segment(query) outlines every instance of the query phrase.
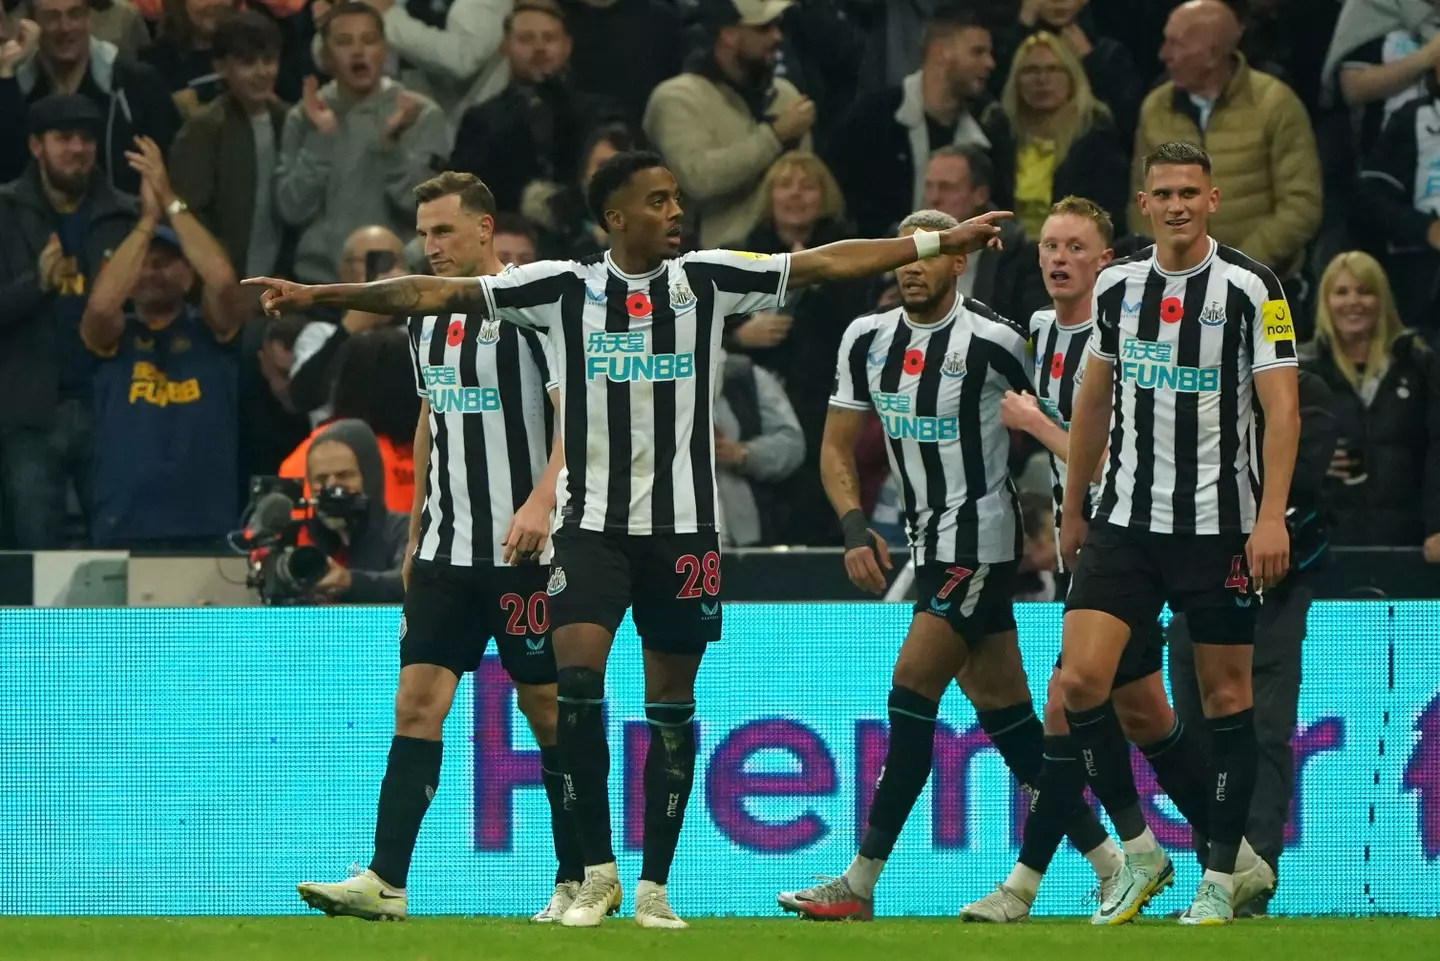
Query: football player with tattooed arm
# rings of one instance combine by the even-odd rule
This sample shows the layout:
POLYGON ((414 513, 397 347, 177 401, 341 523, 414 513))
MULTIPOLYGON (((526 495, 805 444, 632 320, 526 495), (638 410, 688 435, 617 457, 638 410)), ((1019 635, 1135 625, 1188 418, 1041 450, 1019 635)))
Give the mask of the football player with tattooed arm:
MULTIPOLYGON (((414 436, 415 488, 404 560, 395 580, 405 586, 398 650, 401 667, 395 703, 395 731, 379 793, 374 857, 365 871, 340 882, 303 882, 297 886, 302 900, 325 913, 375 920, 402 919, 408 914, 408 876, 422 821, 439 784, 443 726, 462 676, 478 669, 492 636, 539 750, 541 777, 549 805, 557 868, 552 896, 533 922, 557 923, 578 892, 584 868, 573 817, 567 809, 557 746, 557 672, 547 624, 548 533, 562 456, 555 432, 551 366, 538 333, 498 323, 480 310, 472 313, 416 313, 406 321, 415 387, 422 399, 414 436)), ((445 172, 416 186, 416 230, 431 268, 442 277, 471 278, 503 271, 494 242, 496 204, 487 186, 472 174, 445 172)))
POLYGON ((604 674, 614 635, 630 607, 644 656, 646 718, 653 731, 645 765, 643 865, 635 892, 635 922, 646 928, 686 928, 669 904, 666 886, 695 773, 695 681, 706 646, 721 636, 721 565, 714 472, 714 394, 724 317, 781 307, 789 289, 885 273, 915 261, 964 255, 995 241, 1004 212, 990 212, 965 223, 886 239, 842 241, 793 254, 761 255, 713 249, 680 255, 682 212, 678 184, 657 154, 623 151, 597 169, 586 191, 590 214, 612 239, 609 251, 583 261, 542 261, 480 278, 408 277, 360 285, 303 285, 260 277, 263 307, 271 314, 319 305, 422 316, 458 312, 537 331, 547 337, 560 389, 564 464, 557 481, 553 561, 547 591, 558 673, 558 748, 584 855, 584 883, 560 923, 591 928, 619 909, 622 892, 612 847, 608 777, 610 760, 604 721, 604 674))

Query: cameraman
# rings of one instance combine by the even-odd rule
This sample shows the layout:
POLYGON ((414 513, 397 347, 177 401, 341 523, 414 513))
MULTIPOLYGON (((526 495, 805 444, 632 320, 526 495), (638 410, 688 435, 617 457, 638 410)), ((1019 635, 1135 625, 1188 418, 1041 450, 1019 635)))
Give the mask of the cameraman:
POLYGON ((405 596, 400 573, 408 536, 408 517, 385 509, 385 473, 377 440, 371 428, 359 420, 340 420, 325 428, 310 446, 307 456, 307 479, 314 503, 313 516, 307 522, 300 539, 322 549, 329 558, 328 569, 307 595, 311 600, 347 603, 400 603, 405 596))
MULTIPOLYGON (((1295 728, 1301 676, 1301 652, 1313 591, 1310 574, 1320 563, 1329 545, 1323 490, 1326 471, 1336 447, 1337 427, 1329 408, 1330 390, 1321 377, 1303 370, 1299 374, 1301 434, 1287 511, 1292 569, 1285 579, 1263 596, 1256 624, 1252 671, 1255 720, 1259 753, 1256 783, 1246 836, 1279 878, 1278 868, 1294 787, 1294 763, 1291 740, 1295 728)), ((1170 683, 1176 714, 1192 735, 1208 739, 1196 680, 1193 649, 1184 615, 1175 615, 1168 629, 1170 683)), ((1244 905, 1234 904, 1236 917, 1264 916, 1274 887, 1244 905)), ((1204 851, 1204 839, 1196 837, 1197 851, 1204 851)))

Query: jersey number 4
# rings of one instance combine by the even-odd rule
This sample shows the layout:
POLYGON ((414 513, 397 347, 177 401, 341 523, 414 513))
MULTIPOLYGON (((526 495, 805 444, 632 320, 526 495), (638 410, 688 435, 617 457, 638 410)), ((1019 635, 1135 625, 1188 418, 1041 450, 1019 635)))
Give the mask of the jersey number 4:
POLYGON ((720 557, 717 552, 712 551, 706 553, 701 560, 692 554, 682 556, 677 560, 675 570, 677 574, 685 575, 686 581, 676 596, 679 599, 696 599, 703 595, 718 596, 721 587, 720 557))
POLYGON ((527 601, 522 595, 513 592, 504 594, 499 601, 501 607, 507 614, 506 634, 514 636, 544 637, 549 627, 547 594, 544 590, 531 595, 527 601))
POLYGON ((1235 589, 1241 594, 1248 593, 1249 578, 1245 569, 1245 556, 1236 554, 1232 559, 1230 572, 1224 584, 1226 589, 1235 589))

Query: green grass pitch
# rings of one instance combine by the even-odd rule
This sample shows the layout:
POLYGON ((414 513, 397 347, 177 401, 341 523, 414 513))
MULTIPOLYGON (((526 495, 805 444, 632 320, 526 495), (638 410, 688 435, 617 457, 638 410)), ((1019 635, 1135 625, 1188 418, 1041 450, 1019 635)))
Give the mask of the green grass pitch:
POLYGON ((306 961, 651 961, 832 961, 849 958, 888 961, 1109 961, 1119 958, 1203 961, 1225 958, 1266 961, 1408 961, 1440 954, 1440 919, 1250 919, 1226 928, 1188 929, 1165 919, 1144 919, 1126 928, 1093 928, 1079 920, 1044 920, 1003 928, 961 924, 955 919, 885 919, 869 924, 823 924, 790 919, 701 919, 685 932, 642 932, 627 918, 612 918, 598 930, 585 931, 533 926, 519 919, 425 917, 395 925, 316 917, 263 918, 53 917, 0 917, 0 958, 45 961, 52 959, 306 961))

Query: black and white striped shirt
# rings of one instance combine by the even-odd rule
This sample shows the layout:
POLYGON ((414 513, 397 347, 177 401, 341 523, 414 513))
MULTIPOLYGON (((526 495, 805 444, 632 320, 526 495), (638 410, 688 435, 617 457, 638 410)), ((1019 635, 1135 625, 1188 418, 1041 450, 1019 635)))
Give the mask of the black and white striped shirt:
POLYGON ((644 275, 626 275, 606 254, 583 261, 542 261, 479 279, 489 316, 547 333, 561 394, 565 464, 557 494, 557 520, 561 526, 632 534, 689 533, 718 528, 713 416, 715 379, 724 318, 782 305, 789 275, 790 257, 709 249, 668 260, 644 275))
MULTIPOLYGON (((1034 386, 1038 405, 1055 423, 1068 432, 1071 418, 1074 393, 1083 381, 1088 352, 1087 345, 1094 326, 1093 318, 1077 325, 1063 326, 1058 323, 1054 309, 1045 309, 1033 313, 1029 327, 1034 353, 1034 386)), ((1049 452, 1054 510, 1054 523, 1057 529, 1061 523, 1064 488, 1067 474, 1065 462, 1049 452)), ((1093 509, 1092 495, 1098 491, 1098 485, 1093 485, 1083 507, 1084 515, 1088 518, 1093 509)))
MULTIPOLYGON (((545 467, 553 434, 553 412, 545 392, 552 378, 541 338, 534 333, 471 314, 411 316, 407 321, 417 392, 429 401, 431 449, 425 484, 425 497, 417 559, 462 567, 503 566, 501 542, 517 509, 530 496, 545 467)), ((549 544, 540 560, 548 564, 549 544)))
POLYGON ((912 324, 902 307, 859 318, 848 327, 840 347, 832 407, 877 411, 885 428, 890 466, 900 485, 909 539, 917 564, 971 560, 986 563, 1009 561, 1018 555, 1022 531, 1014 489, 1008 473, 1009 434, 1000 421, 1000 403, 1005 391, 1028 389, 1025 362, 1026 336, 1015 326, 979 302, 957 296, 955 307, 940 323, 926 326, 912 324))
POLYGON ((1098 334, 1090 339, 1090 352, 1113 367, 1113 402, 1108 462, 1094 519, 1158 533, 1213 534, 1250 532, 1255 518, 1258 498, 1254 372, 1296 365, 1294 330, 1288 303, 1272 271, 1241 253, 1210 240, 1210 253, 1193 269, 1169 274, 1155 262, 1153 247, 1106 267, 1098 278, 1093 302, 1098 334))

